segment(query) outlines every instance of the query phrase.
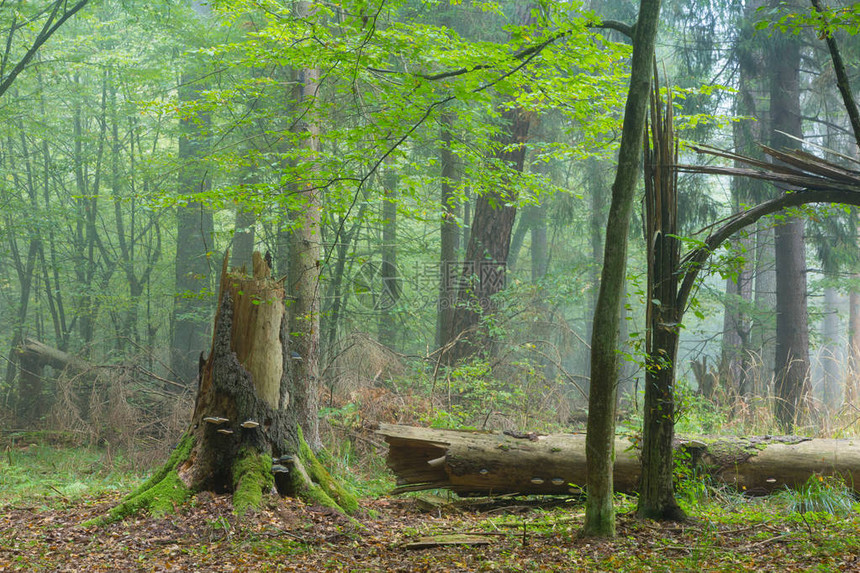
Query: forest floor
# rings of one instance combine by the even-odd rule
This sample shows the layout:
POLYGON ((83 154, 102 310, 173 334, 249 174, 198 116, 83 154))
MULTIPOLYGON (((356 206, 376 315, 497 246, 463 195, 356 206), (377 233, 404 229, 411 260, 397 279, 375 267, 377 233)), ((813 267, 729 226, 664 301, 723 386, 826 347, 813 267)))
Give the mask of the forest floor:
POLYGON ((292 500, 271 498, 260 513, 239 520, 233 513, 229 496, 204 493, 169 517, 155 518, 144 516, 98 528, 83 523, 102 514, 121 498, 117 492, 71 500, 52 496, 50 505, 38 500, 20 501, 0 508, 0 571, 310 571, 449 571, 860 571, 860 514, 856 509, 839 517, 826 513, 783 513, 772 503, 759 500, 707 501, 688 524, 643 522, 632 517, 633 501, 621 499, 618 538, 608 541, 579 538, 583 515, 582 505, 556 500, 555 507, 510 499, 464 508, 422 510, 417 498, 375 498, 362 501, 363 514, 355 522, 331 511, 292 500), (442 534, 473 534, 480 546, 455 545, 413 549, 408 544, 442 534))
POLYGON ((381 466, 359 479, 360 470, 340 468, 340 477, 365 491, 360 514, 354 519, 291 499, 269 498, 260 512, 240 519, 234 515, 230 495, 201 494, 169 516, 156 518, 144 514, 99 528, 86 522, 102 515, 141 482, 142 476, 116 455, 102 449, 19 442, 0 446, 0 572, 71 571, 183 571, 206 572, 253 571, 457 572, 474 571, 698 571, 860 571, 860 505, 843 484, 819 477, 805 495, 787 491, 767 498, 755 498, 693 480, 682 481, 678 496, 692 520, 684 524, 640 521, 633 516, 636 498, 618 496, 618 537, 609 541, 580 538, 584 512, 581 500, 553 498, 507 498, 459 500, 439 506, 448 500, 431 494, 386 497, 394 482, 381 466), (464 540, 480 545, 440 545, 455 534, 472 536, 464 540), (828 508, 836 513, 806 511, 809 507, 828 508))

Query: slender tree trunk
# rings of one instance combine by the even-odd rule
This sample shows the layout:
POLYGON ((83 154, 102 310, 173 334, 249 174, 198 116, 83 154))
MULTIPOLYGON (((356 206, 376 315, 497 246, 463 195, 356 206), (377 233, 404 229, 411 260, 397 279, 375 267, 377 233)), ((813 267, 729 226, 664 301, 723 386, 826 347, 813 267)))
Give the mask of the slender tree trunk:
MULTIPOLYGON (((749 377, 750 319, 746 309, 753 299, 753 274, 755 250, 754 237, 744 234, 737 239, 744 248, 746 257, 734 276, 726 279, 726 295, 720 370, 721 378, 729 391, 745 399, 752 391, 749 377)), ((735 113, 740 116, 758 117, 758 107, 753 91, 753 82, 760 66, 761 52, 755 48, 751 19, 754 15, 755 0, 746 4, 737 56, 739 64, 739 86, 735 103, 735 113)), ((735 151, 747 155, 758 156, 756 143, 762 140, 761 122, 737 122, 732 126, 735 151)), ((733 210, 738 211, 751 202, 764 199, 761 186, 758 182, 745 178, 735 177, 731 183, 733 210)), ((736 162, 736 167, 743 166, 736 162)))
MULTIPOLYGON (((289 282, 293 303, 290 310, 291 318, 292 347, 297 354, 293 371, 293 382, 296 393, 293 398, 300 426, 309 445, 314 452, 322 449, 318 420, 320 340, 321 203, 321 191, 315 184, 313 176, 314 169, 310 166, 307 180, 299 182, 298 195, 303 205, 297 215, 291 242, 289 282)), ((298 107, 313 108, 319 81, 319 69, 310 68, 300 71, 296 98, 298 107)), ((302 135, 307 157, 310 162, 319 152, 319 128, 311 110, 297 127, 302 135)), ((297 18, 308 17, 313 9, 313 2, 302 1, 297 4, 297 18)))
MULTIPOLYGON (((88 151, 84 147, 84 140, 90 136, 84 130, 81 101, 76 101, 73 114, 75 175, 78 197, 78 218, 76 222, 75 245, 75 271, 77 282, 78 296, 76 316, 84 354, 88 355, 91 349, 98 312, 98 302, 95 294, 96 254, 98 208, 102 169, 102 162, 108 123, 106 115, 107 95, 107 74, 105 73, 102 92, 100 127, 95 154, 95 164, 91 182, 88 176, 88 151)), ((80 84, 80 77, 75 75, 75 83, 80 84)))
POLYGON ((630 86, 625 109, 616 175, 613 187, 606 236, 612 239, 605 241, 604 262, 595 314, 591 353, 591 385, 589 397, 589 414, 587 428, 587 498, 584 534, 596 536, 615 536, 615 519, 612 469, 614 456, 615 422, 618 376, 618 352, 619 309, 625 280, 628 238, 633 199, 637 178, 650 91, 657 26, 660 10, 660 0, 641 0, 634 36, 630 86))
MULTIPOLYGON (((844 383, 844 402, 855 404, 860 398, 860 292, 853 288, 849 293, 849 330, 847 370, 846 379, 844 383)), ((854 275, 854 281, 860 279, 860 276, 854 275)))
MULTIPOLYGON (((745 259, 734 277, 726 280, 726 298, 720 371, 722 379, 730 395, 735 394, 744 400, 755 391, 751 361, 753 325, 747 309, 752 304, 754 280, 758 254, 765 251, 756 249, 756 240, 754 235, 741 235, 738 239, 745 251, 745 259)), ((763 45, 753 26, 757 10, 762 4, 762 0, 749 0, 744 5, 735 55, 738 62, 738 90, 735 101, 735 115, 756 117, 757 121, 736 122, 733 126, 734 147, 737 152, 752 157, 763 157, 757 145, 765 139, 767 118, 763 117, 763 110, 760 84, 765 61, 763 45)), ((765 200, 767 191, 760 182, 746 178, 735 177, 731 182, 732 200, 735 211, 740 211, 745 205, 765 200)))
POLYGON ((827 417, 834 415, 839 411, 842 404, 841 387, 841 377, 843 370, 844 356, 839 347, 840 334, 839 303, 839 295, 835 287, 829 286, 824 289, 824 312, 821 351, 820 357, 822 364, 822 387, 821 395, 827 417))
POLYGON ((397 264, 397 194, 398 176, 393 167, 388 167, 383 176, 384 197, 381 204, 382 226, 382 262, 380 271, 382 290, 379 297, 379 305, 378 337, 380 342, 389 347, 394 347, 398 338, 397 315, 397 306, 400 296, 400 279, 397 264))
POLYGON ((457 251, 459 247, 460 230, 456 221, 456 207, 454 203, 454 191, 453 186, 456 175, 455 157, 451 147, 455 116, 453 112, 446 110, 441 116, 440 136, 441 140, 440 156, 441 170, 441 205, 442 213, 440 225, 440 287, 438 299, 436 338, 436 347, 444 346, 453 329, 454 308, 457 298, 456 281, 460 268, 458 264, 457 251))
POLYGON ((775 322, 772 318, 776 308, 776 282, 773 220, 760 220, 756 225, 756 243, 754 293, 754 303, 757 318, 751 322, 751 347, 758 352, 759 369, 758 373, 752 383, 752 394, 763 398, 768 395, 769 387, 773 377, 775 360, 775 322))
MULTIPOLYGON (((38 227, 31 221, 17 221, 12 216, 7 214, 6 223, 9 245, 9 250, 17 276, 19 287, 18 305, 15 314, 6 369, 6 385, 12 389, 19 365, 18 356, 19 347, 23 341, 34 283, 38 285, 35 270, 41 248, 41 236, 38 227), (26 256, 22 256, 19 246, 18 227, 26 238, 27 248, 26 256)), ((23 170, 24 179, 20 178, 17 171, 12 170, 13 189, 25 189, 26 198, 22 198, 22 207, 26 207, 33 215, 37 216, 38 210, 36 182, 33 163, 23 125, 19 125, 19 131, 21 146, 21 155, 17 160, 23 170)), ((16 409, 19 419, 27 425, 36 425, 43 411, 41 380, 38 387, 27 386, 32 377, 21 376, 19 382, 16 409)), ((13 151, 12 139, 10 135, 8 149, 13 151)))
POLYGON ((464 190, 464 202, 462 206, 463 210, 463 220, 462 238, 460 242, 464 247, 469 244, 472 225, 473 200, 470 188, 467 184, 464 190))
MULTIPOLYGON (((590 206, 589 215, 589 242, 592 262, 589 268, 589 277, 590 287, 588 300, 589 306, 587 310, 585 332, 590 345, 593 339, 594 321, 597 304, 604 250, 604 234, 606 227, 606 182, 604 174, 604 165, 597 158, 588 158, 586 165, 587 180, 586 187, 588 189, 590 206)), ((585 348, 586 356, 583 374, 586 378, 584 391, 590 392, 590 350, 585 348)), ((625 294, 619 298, 619 307, 623 309, 625 294)), ((619 340, 623 343, 627 336, 620 336, 619 340)), ((621 327, 625 328, 625 322, 621 321, 621 327)))
MULTIPOLYGON (((323 316, 325 320, 323 329, 326 333, 325 338, 325 348, 327 360, 332 360, 338 352, 338 334, 343 316, 343 310, 346 306, 351 289, 344 288, 348 268, 346 263, 354 261, 354 257, 350 254, 354 244, 358 239, 368 206, 368 202, 362 202, 358 212, 353 218, 354 222, 348 229, 341 232, 338 242, 334 249, 336 256, 330 279, 327 284, 326 301, 329 301, 329 306, 324 308, 323 316)), ((345 224, 344 218, 336 221, 337 228, 344 228, 345 224)))
POLYGON ((548 270, 549 262, 549 254, 547 238, 547 205, 545 202, 539 205, 530 207, 533 222, 531 228, 531 271, 532 281, 536 283, 543 279, 548 270))

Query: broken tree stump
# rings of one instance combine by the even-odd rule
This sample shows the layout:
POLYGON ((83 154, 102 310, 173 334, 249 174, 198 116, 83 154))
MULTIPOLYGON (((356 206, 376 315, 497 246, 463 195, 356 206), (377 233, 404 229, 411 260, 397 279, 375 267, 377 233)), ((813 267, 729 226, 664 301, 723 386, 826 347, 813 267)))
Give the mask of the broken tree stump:
POLYGON ((297 384, 306 383, 291 376, 288 321, 283 284, 271 278, 271 270, 261 255, 255 252, 253 256, 253 275, 249 276, 241 269, 228 272, 225 254, 211 349, 208 358, 201 362, 198 391, 189 428, 165 465, 104 518, 102 522, 119 520, 144 508, 155 515, 167 513, 199 491, 232 492, 235 512, 240 515, 260 508, 264 494, 276 488, 279 494, 306 498, 313 502, 349 512, 358 510, 357 500, 331 477, 305 442, 299 422, 308 415, 300 411, 293 400, 297 384))
MULTIPOLYGON (((539 495, 561 495, 580 492, 586 477, 584 434, 563 434, 543 435, 461 430, 442 430, 380 423, 377 431, 389 445, 387 464, 397 478, 395 493, 433 489, 446 489, 462 495, 522 494, 539 495)), ((684 461, 716 479, 751 494, 766 494, 783 487, 799 487, 814 475, 842 475, 849 486, 860 492, 860 440, 817 439, 793 436, 736 437, 714 436, 691 439, 678 438, 675 452, 685 452, 684 461)), ((615 447, 614 484, 617 492, 633 493, 638 489, 641 468, 637 444, 627 438, 617 437, 615 447)))

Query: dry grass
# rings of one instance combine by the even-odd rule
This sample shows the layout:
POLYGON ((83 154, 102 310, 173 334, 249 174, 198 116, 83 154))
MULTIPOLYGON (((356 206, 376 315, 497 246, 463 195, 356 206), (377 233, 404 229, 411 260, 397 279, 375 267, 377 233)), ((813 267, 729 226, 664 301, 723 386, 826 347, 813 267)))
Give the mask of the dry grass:
POLYGON ((125 460, 133 469, 145 469, 162 462, 187 426, 193 400, 190 394, 170 395, 152 388, 152 380, 141 380, 135 368, 118 366, 95 367, 70 375, 63 373, 57 379, 56 400, 48 416, 47 427, 67 435, 78 445, 95 445, 102 448, 105 463, 112 465, 120 452, 125 460))

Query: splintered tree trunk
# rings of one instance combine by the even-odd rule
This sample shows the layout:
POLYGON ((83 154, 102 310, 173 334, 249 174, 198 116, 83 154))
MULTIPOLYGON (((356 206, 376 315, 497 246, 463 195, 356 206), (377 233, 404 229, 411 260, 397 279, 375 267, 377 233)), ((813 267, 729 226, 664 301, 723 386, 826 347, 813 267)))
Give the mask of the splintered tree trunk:
MULTIPOLYGON (((462 495, 512 494, 531 495, 562 495, 582 493, 586 477, 585 456, 586 440, 583 434, 525 434, 464 430, 444 430, 385 424, 380 424, 377 433, 383 436, 389 445, 387 463, 397 478, 396 493, 434 489, 447 489, 462 495)), ((751 495, 764 495, 786 487, 800 487, 813 475, 839 475, 857 492, 860 487, 860 444, 853 440, 813 439, 794 436, 704 437, 693 440, 677 438, 672 446, 679 462, 689 464, 699 472, 751 495)), ((615 491, 629 493, 639 491, 640 477, 639 444, 617 436, 613 469, 615 491)))
POLYGON ((210 356, 200 366, 200 382, 190 427, 165 466, 111 513, 107 519, 118 519, 143 507, 157 514, 168 512, 195 492, 203 490, 232 492, 235 511, 240 514, 259 507, 263 494, 276 487, 281 494, 307 496, 316 502, 351 511, 356 508, 355 501, 333 482, 304 441, 298 422, 306 416, 292 399, 297 389, 292 385, 287 315, 285 311, 283 285, 271 279, 269 267, 258 253, 254 253, 254 276, 226 272, 226 256, 210 356))
POLYGON ((682 309, 678 303, 680 243, 677 237, 677 174, 669 168, 677 159, 672 122, 672 102, 670 93, 663 111, 655 78, 651 109, 651 145, 645 144, 646 238, 648 253, 646 363, 642 443, 642 481, 637 513, 642 518, 678 520, 686 517, 675 500, 673 485, 673 450, 675 415, 674 385, 682 309))

